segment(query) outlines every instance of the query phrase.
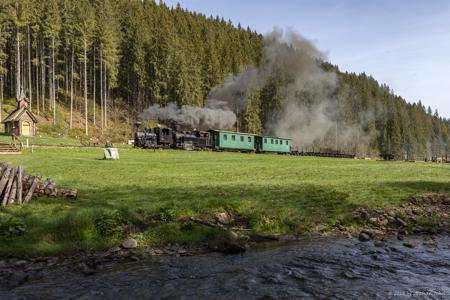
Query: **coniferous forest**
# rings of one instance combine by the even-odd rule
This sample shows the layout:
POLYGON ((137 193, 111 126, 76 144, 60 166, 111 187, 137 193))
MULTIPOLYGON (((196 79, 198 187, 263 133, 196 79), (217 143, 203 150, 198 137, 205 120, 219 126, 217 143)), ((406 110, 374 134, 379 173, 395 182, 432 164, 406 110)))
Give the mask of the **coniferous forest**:
MULTIPOLYGON (((173 8, 150 0, 3 0, 0 4, 0 106, 9 99, 19 98, 22 90, 30 101, 31 109, 35 114, 46 118, 58 129, 74 130, 80 123, 74 124, 74 116, 78 115, 82 120, 83 134, 90 136, 105 134, 119 122, 129 124, 130 132, 137 115, 150 105, 174 102, 179 105, 204 106, 211 89, 219 84, 230 74, 236 74, 245 66, 263 64, 264 37, 250 28, 243 28, 217 16, 209 16, 187 11, 179 6, 173 8)), ((398 158, 422 158, 449 154, 450 121, 420 102, 409 103, 369 75, 341 72, 337 66, 322 60, 321 69, 337 74, 337 86, 334 92, 337 114, 333 131, 307 146, 329 147, 344 151, 355 151, 362 156, 374 156, 385 153, 392 153, 398 158), (350 127, 358 129, 349 137, 344 137, 350 127)), ((267 114, 273 112, 282 97, 282 88, 289 74, 279 74, 257 91, 252 91, 248 106, 238 117, 239 130, 261 133, 265 130, 267 114)), ((6 113, 0 107, 1 117, 6 113)), ((299 95, 304 100, 309 96, 299 95)))

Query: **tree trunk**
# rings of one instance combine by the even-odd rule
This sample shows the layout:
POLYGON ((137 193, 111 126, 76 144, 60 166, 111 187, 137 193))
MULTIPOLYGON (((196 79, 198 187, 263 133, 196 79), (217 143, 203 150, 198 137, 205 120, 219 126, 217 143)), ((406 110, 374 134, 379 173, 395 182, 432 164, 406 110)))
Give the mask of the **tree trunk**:
POLYGON ((88 98, 87 89, 87 43, 88 42, 84 41, 84 91, 85 111, 85 135, 88 136, 88 107, 87 96, 88 98))
POLYGON ((103 136, 104 124, 104 113, 103 106, 104 108, 103 93, 103 66, 102 51, 102 47, 100 50, 100 86, 101 108, 101 133, 103 136))
MULTIPOLYGON (((2 109, 4 98, 3 93, 4 83, 3 74, 0 74, 0 123, 2 120, 2 109)), ((0 69, 2 66, 2 64, 0 64, 0 69)))
POLYGON ((37 114, 38 116, 40 112, 39 101, 39 65, 38 61, 39 57, 38 50, 39 47, 37 43, 36 44, 36 64, 35 68, 36 82, 36 102, 37 114))
POLYGON ((105 94, 104 99, 104 111, 105 109, 104 116, 104 121, 105 125, 104 126, 106 130, 107 128, 107 118, 108 120, 107 114, 108 100, 108 96, 107 75, 107 68, 105 63, 105 70, 104 74, 105 78, 104 83, 105 84, 104 89, 105 94))
POLYGON ((96 122, 96 70, 95 50, 94 48, 93 61, 93 124, 95 128, 96 122))
POLYGON ((20 100, 21 87, 21 71, 20 52, 20 35, 18 27, 16 30, 16 56, 16 92, 16 99, 19 100, 20 100))
POLYGON ((72 129, 73 123, 73 106, 74 82, 73 84, 74 78, 74 47, 72 44, 71 66, 71 79, 70 104, 70 129, 72 129))
POLYGON ((28 42, 27 40, 28 52, 28 86, 29 98, 29 102, 30 106, 29 107, 31 111, 32 107, 32 77, 31 58, 31 51, 30 32, 30 27, 28 24, 27 30, 27 34, 28 42))
POLYGON ((55 89, 56 91, 55 80, 55 40, 53 36, 52 38, 52 97, 53 117, 53 123, 55 126, 56 122, 56 94, 55 89))
POLYGON ((42 82, 41 87, 42 91, 41 95, 42 99, 42 111, 45 112, 45 93, 46 75, 45 54, 44 45, 44 41, 42 39, 41 44, 41 78, 42 82))

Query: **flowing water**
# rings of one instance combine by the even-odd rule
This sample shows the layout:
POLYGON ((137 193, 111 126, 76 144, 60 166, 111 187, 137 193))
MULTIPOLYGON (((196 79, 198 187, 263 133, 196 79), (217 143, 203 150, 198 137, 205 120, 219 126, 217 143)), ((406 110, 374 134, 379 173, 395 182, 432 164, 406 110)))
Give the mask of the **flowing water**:
POLYGON ((450 299, 450 236, 436 236, 437 247, 422 246, 423 237, 416 236, 411 239, 417 246, 413 248, 404 247, 403 242, 395 239, 390 240, 382 247, 375 247, 372 242, 360 242, 356 240, 347 240, 313 237, 292 244, 272 245, 249 251, 243 255, 225 255, 214 253, 193 256, 171 257, 157 257, 144 261, 112 264, 99 273, 87 276, 75 271, 68 267, 60 267, 47 272, 41 279, 29 281, 18 287, 11 289, 0 289, 0 299, 296 299, 300 298, 327 299, 450 299))

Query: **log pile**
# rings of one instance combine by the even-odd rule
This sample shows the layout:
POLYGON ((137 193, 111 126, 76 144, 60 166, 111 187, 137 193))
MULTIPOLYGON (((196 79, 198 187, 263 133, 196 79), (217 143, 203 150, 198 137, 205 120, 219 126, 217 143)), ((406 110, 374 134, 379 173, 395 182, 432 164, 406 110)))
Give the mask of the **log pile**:
POLYGON ((12 167, 5 163, 0 163, 0 202, 2 207, 13 203, 24 204, 29 203, 34 196, 50 196, 59 197, 76 198, 78 193, 77 189, 67 189, 57 188, 55 183, 52 179, 42 180, 41 174, 34 176, 28 173, 20 166, 16 167, 12 167))

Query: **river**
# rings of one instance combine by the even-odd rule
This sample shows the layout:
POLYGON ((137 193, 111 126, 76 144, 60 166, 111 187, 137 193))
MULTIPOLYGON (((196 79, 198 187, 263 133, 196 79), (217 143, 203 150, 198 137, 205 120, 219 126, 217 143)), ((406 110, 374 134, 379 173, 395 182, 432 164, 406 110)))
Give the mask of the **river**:
POLYGON ((136 262, 113 263, 106 265, 103 271, 87 276, 73 270, 67 266, 57 267, 47 271, 41 279, 29 281, 15 288, 1 287, 0 292, 1 299, 292 299, 296 298, 323 299, 450 299, 450 237, 446 235, 436 236, 437 247, 423 246, 424 237, 416 236, 409 239, 417 246, 411 248, 404 246, 403 242, 393 238, 383 246, 377 247, 371 242, 360 242, 354 239, 340 239, 316 237, 305 238, 298 242, 287 244, 268 244, 249 251, 242 255, 227 255, 212 253, 201 255, 176 257, 164 256, 136 262))

